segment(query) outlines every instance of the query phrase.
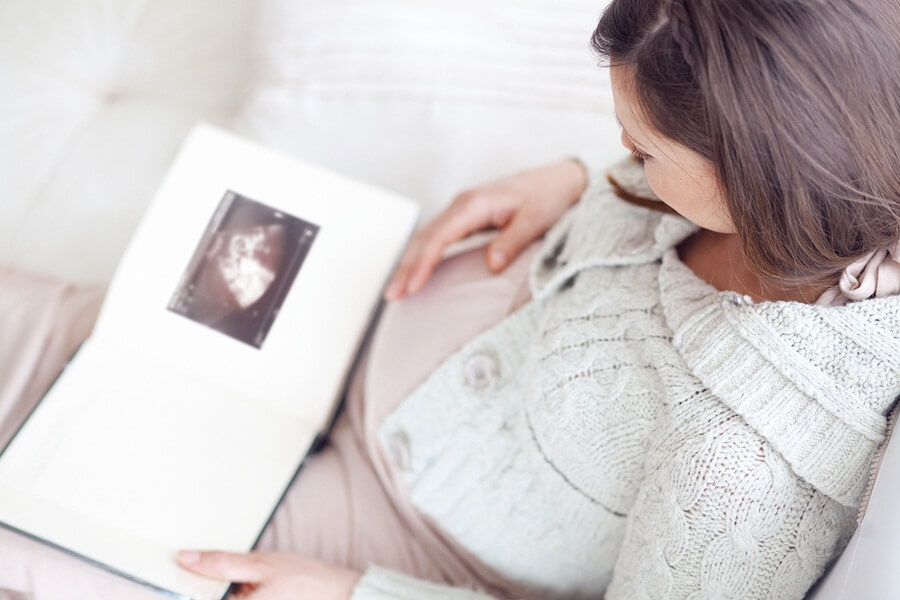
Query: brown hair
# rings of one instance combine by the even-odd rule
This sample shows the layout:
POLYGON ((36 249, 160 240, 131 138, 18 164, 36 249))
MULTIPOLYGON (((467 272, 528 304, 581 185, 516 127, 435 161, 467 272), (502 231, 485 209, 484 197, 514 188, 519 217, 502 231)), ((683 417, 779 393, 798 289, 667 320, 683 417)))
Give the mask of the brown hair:
POLYGON ((630 68, 640 109, 657 131, 706 158, 713 164, 748 263, 760 276, 781 284, 833 284, 839 272, 856 258, 900 239, 900 6, 896 0, 612 0, 593 35, 592 46, 602 58, 630 68))

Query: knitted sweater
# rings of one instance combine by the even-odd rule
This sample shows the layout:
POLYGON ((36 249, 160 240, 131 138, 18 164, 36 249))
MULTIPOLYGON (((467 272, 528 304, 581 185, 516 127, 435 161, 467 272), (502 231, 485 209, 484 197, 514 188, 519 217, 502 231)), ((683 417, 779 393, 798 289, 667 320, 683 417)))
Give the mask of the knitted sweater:
MULTIPOLYGON (((710 287, 680 261, 674 247, 697 227, 680 217, 621 202, 603 177, 594 177, 586 193, 549 233, 529 275, 533 300, 448 358, 383 423, 378 435, 402 472, 415 506, 476 558, 538 598, 677 599, 801 599, 852 532, 873 456, 884 437, 887 413, 900 387, 900 297, 866 300, 837 308, 789 302, 761 302, 710 287)), ((481 592, 435 585, 373 566, 355 588, 353 600, 487 599, 481 592)), ((645 196, 649 193, 638 166, 620 166, 617 177, 645 196)))

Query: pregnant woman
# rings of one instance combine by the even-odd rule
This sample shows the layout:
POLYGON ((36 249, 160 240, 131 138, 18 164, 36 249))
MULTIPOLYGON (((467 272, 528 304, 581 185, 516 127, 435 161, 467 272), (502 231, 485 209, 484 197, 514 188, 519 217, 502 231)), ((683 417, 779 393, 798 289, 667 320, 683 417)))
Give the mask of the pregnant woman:
MULTIPOLYGON (((304 468, 255 552, 245 555, 187 548, 178 557, 184 569, 241 584, 237 596, 254 600, 559 598, 656 599, 801 599, 852 534, 874 456, 885 436, 887 415, 900 389, 900 5, 894 0, 613 0, 593 34, 593 48, 608 62, 623 143, 635 157, 608 169, 583 169, 577 161, 565 161, 519 173, 464 193, 411 242, 387 295, 392 300, 354 382, 329 446, 304 468), (487 252, 488 271, 478 250, 440 262, 445 246, 489 225, 501 230, 487 252)), ((26 353, 3 337, 4 407, 39 391, 89 324, 97 302, 88 293, 8 272, 3 322, 27 342, 26 353), (22 297, 43 298, 20 310, 22 297)), ((148 593, 4 532, 0 539, 1 585, 37 598, 136 598, 148 593)))

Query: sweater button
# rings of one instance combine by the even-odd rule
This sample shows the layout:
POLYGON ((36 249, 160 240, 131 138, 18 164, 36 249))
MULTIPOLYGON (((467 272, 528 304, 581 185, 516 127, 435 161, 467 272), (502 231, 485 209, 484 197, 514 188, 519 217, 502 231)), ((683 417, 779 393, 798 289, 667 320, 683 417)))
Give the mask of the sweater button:
POLYGON ((485 354, 478 354, 471 357, 466 363, 464 368, 465 372, 465 382, 466 386, 473 390, 478 391, 488 388, 498 376, 499 368, 496 361, 492 357, 485 354))
POLYGON ((720 296, 724 297, 726 301, 735 306, 752 305, 753 301, 752 297, 748 295, 742 295, 737 292, 729 290, 720 292, 720 296))
POLYGON ((404 431, 398 430, 388 437, 386 449, 389 461, 398 469, 405 471, 409 471, 411 464, 411 458, 409 438, 404 431))
POLYGON ((647 236, 642 234, 634 237, 621 244, 619 248, 620 252, 627 255, 634 255, 639 254, 651 248, 654 243, 652 239, 647 236))

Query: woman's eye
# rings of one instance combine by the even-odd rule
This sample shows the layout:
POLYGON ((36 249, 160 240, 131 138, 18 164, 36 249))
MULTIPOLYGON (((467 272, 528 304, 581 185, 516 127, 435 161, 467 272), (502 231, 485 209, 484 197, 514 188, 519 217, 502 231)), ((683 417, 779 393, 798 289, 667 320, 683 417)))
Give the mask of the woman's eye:
POLYGON ((648 154, 641 151, 635 147, 632 147, 631 153, 638 161, 643 162, 648 159, 652 158, 652 156, 648 154))

